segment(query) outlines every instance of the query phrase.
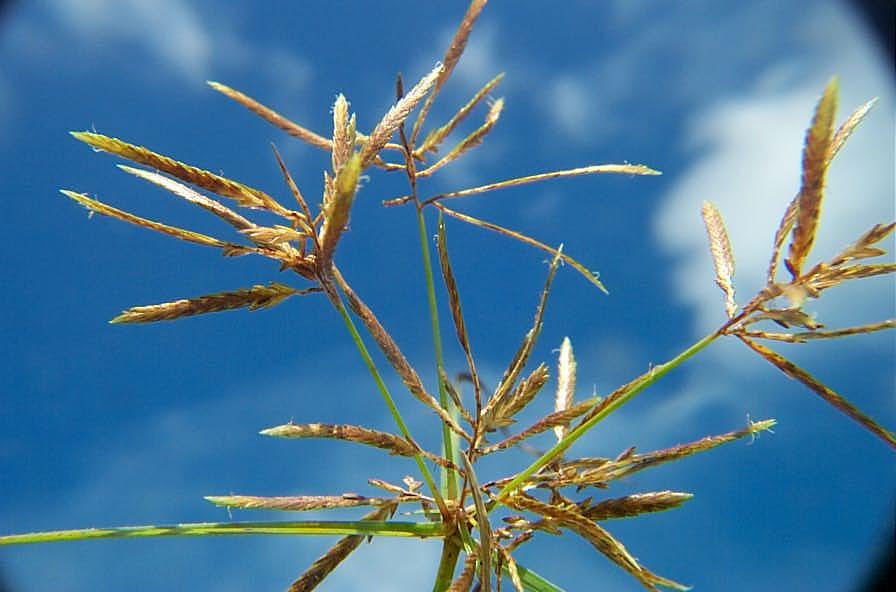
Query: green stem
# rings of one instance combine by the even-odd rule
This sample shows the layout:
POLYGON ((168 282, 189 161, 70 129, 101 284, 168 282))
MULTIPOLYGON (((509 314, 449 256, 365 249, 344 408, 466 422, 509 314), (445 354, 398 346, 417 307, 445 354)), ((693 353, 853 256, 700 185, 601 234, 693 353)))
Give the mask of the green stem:
POLYGON ((503 487, 492 503, 490 510, 494 509, 509 495, 532 475, 561 455, 584 434, 611 413, 632 399, 682 363, 706 347, 721 335, 721 329, 708 335, 692 345, 670 361, 654 367, 622 388, 606 399, 598 403, 600 410, 573 430, 531 465, 503 487))
MULTIPOLYGON (((440 328, 431 259, 422 207, 418 205, 416 208, 422 257, 426 281, 434 347, 436 362, 440 405, 450 413, 453 406, 447 394, 441 377, 445 375, 440 328)), ((455 447, 455 438, 448 426, 443 423, 443 446, 446 457, 454 463, 457 459, 454 453, 455 447)), ((442 467, 442 473, 446 481, 446 490, 445 495, 450 499, 457 499, 457 476, 455 471, 442 467)))
POLYGON ((246 535, 360 535, 427 538, 445 536, 447 528, 441 523, 425 523, 378 521, 302 521, 298 522, 252 522, 196 523, 68 530, 0 536, 0 545, 7 545, 97 539, 172 536, 246 535))
POLYGON ((455 537, 450 537, 443 540, 443 547, 436 577, 433 587, 433 592, 445 592, 451 584, 458 560, 460 555, 461 545, 455 537))
MULTIPOLYGON (((384 383, 359 333, 346 309, 339 293, 332 289, 326 292, 331 295, 331 300, 341 315, 363 359, 399 429, 405 438, 412 442, 415 442, 400 414, 388 389, 384 383)), ((437 486, 434 481, 420 454, 415 454, 414 458, 443 516, 447 515, 447 508, 437 486)))

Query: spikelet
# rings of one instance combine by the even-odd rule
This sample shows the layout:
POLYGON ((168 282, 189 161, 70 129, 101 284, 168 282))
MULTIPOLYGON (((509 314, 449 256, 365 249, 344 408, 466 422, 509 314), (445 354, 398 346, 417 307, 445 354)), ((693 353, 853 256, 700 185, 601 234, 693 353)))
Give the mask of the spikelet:
POLYGON ((375 430, 352 425, 341 425, 314 423, 308 424, 298 424, 290 423, 259 431, 261 435, 280 438, 293 439, 318 438, 339 439, 359 443, 389 451, 392 455, 407 456, 415 456, 419 451, 418 447, 399 436, 375 430))
MULTIPOLYGON (((310 568, 303 573, 299 578, 290 585, 287 592, 309 592, 315 588, 350 554, 362 543, 365 537, 361 535, 349 535, 341 539, 324 555, 315 561, 310 568)), ((366 521, 381 521, 389 518, 394 512, 395 506, 391 504, 376 509, 361 518, 366 521)))
MULTIPOLYGON (((576 384, 576 362, 573 353, 571 342, 568 337, 565 337, 562 343, 558 360, 558 382, 555 400, 555 413, 560 413, 570 408, 572 404, 574 396, 576 384)), ((568 430, 568 424, 554 426, 553 430, 558 441, 562 440, 565 436, 568 430)))
POLYGON ((708 237, 715 271, 715 281, 725 295, 726 300, 725 307, 728 318, 732 318, 736 315, 737 306, 735 299, 735 290, 733 284, 733 278, 735 271, 735 264, 729 238, 721 214, 711 202, 704 201, 702 207, 702 214, 708 237))
POLYGON ((343 95, 339 93, 333 107, 333 146, 331 158, 333 171, 337 172, 346 164, 354 149, 356 134, 356 126, 354 114, 349 120, 348 111, 348 103, 343 95))
POLYGON ((811 125, 807 132, 803 154, 802 179, 796 216, 796 221, 788 257, 785 264, 794 278, 799 277, 802 266, 813 245, 820 215, 825 179, 831 146, 835 113, 837 107, 838 81, 834 77, 829 83, 817 105, 811 125))
POLYGON ((474 577, 476 573, 477 561, 477 557, 473 553, 466 556, 461 573, 453 580, 446 592, 469 592, 474 577))
POLYGON ((487 229, 509 237, 544 251, 554 256, 558 256, 582 275, 587 280, 605 294, 609 293, 597 276, 576 260, 562 252, 527 236, 522 234, 450 209, 437 202, 432 203, 442 212, 472 225, 487 229))
POLYGON ((332 147, 331 141, 302 127, 256 101, 248 96, 225 85, 212 81, 208 81, 209 86, 240 104, 278 128, 290 135, 318 148, 329 151, 332 147))
POLYGON ((605 500, 591 505, 586 505, 580 508, 582 514, 592 520, 598 521, 610 519, 636 516, 643 513, 650 513, 659 512, 678 507, 692 498, 694 494, 669 491, 654 492, 630 495, 618 498, 605 500))
POLYGON ((490 426, 501 428, 510 425, 514 422, 513 416, 523 410, 533 399, 547 381, 549 376, 547 366, 542 363, 525 379, 519 383, 512 394, 506 397, 495 407, 493 420, 491 419, 490 426))
POLYGON ((361 157, 357 154, 353 154, 339 170, 334 181, 334 193, 329 203, 325 205, 326 209, 324 220, 319 239, 321 247, 318 259, 320 269, 327 271, 337 243, 349 219, 349 214, 354 200, 361 171, 361 157))
POLYGON ((251 288, 208 295, 155 305, 135 307, 126 310, 108 322, 115 324, 136 323, 146 323, 171 320, 208 313, 245 308, 251 311, 275 306, 295 294, 307 293, 279 283, 272 283, 266 286, 256 285, 251 288))
POLYGON ((442 70, 442 64, 437 64, 434 69, 426 75, 388 111, 370 134, 361 152, 361 164, 364 169, 371 164, 418 103, 422 100, 435 83, 437 78, 442 70))
POLYGON ((420 157, 430 151, 436 151, 441 143, 472 110, 484 97, 496 87, 504 77, 504 73, 500 73, 485 85, 462 107, 458 111, 446 124, 436 129, 429 133, 422 144, 414 152, 415 157, 420 157))
POLYGON ((181 180, 210 191, 218 195, 234 199, 239 205, 249 208, 267 208, 276 211, 278 206, 273 198, 263 192, 240 183, 158 154, 143 147, 127 143, 118 139, 90 132, 71 132, 72 136, 96 149, 108 152, 137 163, 157 169, 181 180))
POLYGON ((146 219, 113 207, 91 198, 84 194, 66 190, 59 190, 62 194, 79 203, 91 211, 114 218, 189 242, 223 249, 224 254, 232 256, 246 254, 254 251, 253 249, 232 243, 228 243, 212 237, 199 233, 182 229, 146 219))
POLYGON ((503 109, 504 101, 502 97, 493 103, 486 117, 485 123, 472 133, 462 140, 450 151, 441 159, 428 168, 418 173, 417 177, 425 177, 432 174, 450 162, 456 159, 471 149, 481 144, 484 138, 491 130, 497 122, 503 109))
POLYGON ((857 108, 844 122, 838 129, 834 135, 831 141, 827 158, 829 164, 834 158, 856 128, 864 119, 868 112, 874 107, 877 102, 877 98, 874 98, 857 108))
POLYGON ((803 384, 837 409, 860 424, 873 434, 881 439, 891 447, 896 449, 896 435, 882 427, 872 418, 866 414, 842 396, 821 383, 817 379, 795 364, 772 350, 742 335, 737 336, 751 349, 791 378, 803 384))
POLYGON ((464 50, 475 22, 488 0, 471 0, 466 12, 443 58, 444 65, 440 68, 433 91, 427 98, 414 125, 411 137, 411 143, 416 142, 420 128, 427 115, 432 104, 445 82, 452 73, 464 50))
POLYGON ((365 506, 380 506, 393 503, 400 500, 395 499, 377 498, 366 497, 355 494, 345 494, 340 496, 291 496, 269 497, 237 495, 219 496, 205 496, 204 499, 218 506, 239 509, 257 509, 291 511, 311 511, 315 510, 365 506))

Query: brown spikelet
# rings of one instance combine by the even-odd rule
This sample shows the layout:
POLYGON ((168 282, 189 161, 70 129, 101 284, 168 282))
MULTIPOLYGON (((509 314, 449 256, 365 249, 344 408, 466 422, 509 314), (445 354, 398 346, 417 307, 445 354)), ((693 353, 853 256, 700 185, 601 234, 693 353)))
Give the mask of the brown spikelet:
POLYGON ((432 174, 450 162, 456 159, 471 149, 481 144, 484 138, 491 130, 497 122, 503 109, 504 102, 502 97, 493 103, 486 117, 485 123, 472 133, 462 140, 450 151, 441 159, 428 168, 418 173, 417 177, 425 177, 432 174))
POLYGON ((772 286, 775 282, 781 252, 783 245, 791 231, 796 220, 798 209, 800 194, 798 193, 789 203, 776 231, 773 241, 772 253, 767 273, 767 285, 772 286))
POLYGON ((802 179, 796 217, 796 221, 788 257, 785 264, 794 278, 799 277, 802 266, 813 245, 820 214, 829 155, 832 139, 834 119, 837 106, 838 80, 834 77, 828 84, 816 107, 811 126, 807 132, 803 154, 802 179))
POLYGON ((419 448, 402 437, 380 431, 352 425, 341 425, 314 423, 308 424, 299 424, 289 423, 260 431, 260 435, 290 439, 323 438, 344 440, 371 446, 389 451, 392 455, 407 456, 414 456, 419 452, 419 448))
POLYGON ((556 171, 512 179, 463 190, 441 194, 428 199, 422 203, 426 204, 433 203, 447 199, 466 197, 486 192, 540 181, 573 176, 596 174, 605 174, 658 175, 662 173, 643 165, 619 164, 608 164, 604 165, 592 165, 568 170, 556 171))
POLYGON ((557 412, 547 415, 525 430, 481 451, 483 455, 506 449, 516 445, 524 440, 544 432, 556 426, 564 425, 594 409, 596 404, 602 400, 598 396, 581 402, 561 412, 557 412))
POLYGON ((469 592, 476 572, 477 558, 475 554, 468 554, 465 559, 462 570, 458 577, 453 580, 447 591, 448 592, 469 592))
MULTIPOLYGON (((532 326, 525 336, 521 344, 504 373, 501 380, 494 393, 482 410, 481 419, 486 430, 491 430, 495 415, 495 411, 504 404, 503 400, 510 392, 517 378, 527 362, 532 349, 541 329, 545 307, 552 283, 557 270, 560 259, 559 254, 552 261, 549 270, 534 317, 532 326)), ((562 245, 558 252, 562 252, 562 245)))
MULTIPOLYGON (((314 589, 350 554, 362 543, 365 537, 361 535, 349 535, 341 539, 324 555, 318 559, 295 581, 290 586, 287 592, 307 592, 314 589)), ((361 520, 380 521, 388 518, 394 513, 395 507, 392 503, 372 511, 364 516, 361 520)))
POLYGON ((839 394, 833 391, 795 364, 766 347, 742 335, 738 335, 742 342, 791 378, 800 382, 843 413, 863 426, 874 435, 882 439, 891 447, 896 449, 896 437, 893 433, 886 429, 839 394))
MULTIPOLYGON (((555 413, 563 412, 572 406, 576 384, 576 362, 573 353, 571 342, 568 337, 565 337, 562 343, 558 360, 558 383, 555 398, 555 413)), ((562 440, 565 436, 568 430, 568 424, 563 424, 553 428, 555 434, 558 441, 562 440)))
POLYGON ((272 283, 266 286, 256 285, 251 288, 208 295, 155 305, 135 307, 126 310, 108 322, 115 324, 134 323, 146 323, 171 320, 208 313, 245 308, 251 311, 274 306, 293 295, 307 293, 311 290, 298 290, 279 283, 272 283))
MULTIPOLYGON (((526 592, 519 574, 517 563, 508 550, 498 544, 497 549, 500 555, 500 559, 506 564, 507 571, 516 592, 526 592)), ((518 546, 521 543, 517 543, 518 546)))
POLYGON ((638 562, 619 541, 614 538, 611 534, 588 518, 579 513, 575 507, 565 507, 554 504, 547 504, 523 493, 517 493, 506 498, 506 505, 518 510, 530 511, 555 521, 564 527, 574 532, 585 539, 600 552, 623 569, 632 575, 648 590, 656 590, 654 583, 638 562))
MULTIPOLYGON (((447 248, 446 230, 443 217, 440 212, 438 223, 437 246, 441 271, 449 298, 449 303, 456 334, 459 343, 464 352, 470 374, 470 379, 473 384, 477 419, 482 410, 481 385, 472 353, 462 311, 459 293, 448 255, 447 248)), ((458 404, 458 408, 463 409, 462 405, 458 404)))
POLYGON ((125 165, 117 165, 120 169, 157 185, 184 199, 201 207, 221 218, 239 230, 246 230, 255 228, 255 224, 218 202, 200 194, 186 186, 156 172, 135 168, 125 165))
POLYGON ((581 513, 589 519, 597 521, 618 518, 632 517, 644 513, 650 513, 659 512, 678 507, 692 498, 694 494, 669 491, 635 494, 613 499, 604 500, 580 509, 581 513))
MULTIPOLYGON (((382 326, 373 312, 355 292, 342 276, 335 265, 332 269, 332 275, 341 290, 346 297, 349 307, 361 320, 389 362, 399 375, 411 394, 421 402, 432 409, 449 428, 469 442, 471 441, 471 436, 465 432, 457 422, 439 403, 435 398, 426 391, 418 375, 387 331, 382 326)), ((332 297, 328 290, 328 296, 332 297)))
POLYGON ((279 167, 290 190, 300 207, 304 216, 304 220, 299 220, 300 225, 313 237, 314 233, 312 223, 313 217, 310 212, 308 205, 292 177, 288 171, 284 162, 276 147, 272 142, 271 146, 279 167))
POLYGON ((444 213, 455 218, 473 225, 490 230, 515 239, 544 251, 554 256, 559 256, 563 262, 570 265, 591 283, 604 293, 608 294, 607 290, 595 274, 590 271, 583 265, 574 259, 556 249, 520 233, 502 227, 467 215, 450 209, 435 201, 434 206, 444 213))
POLYGON ((491 424, 495 427, 505 427, 514 423, 513 416, 523 410, 533 399, 548 380, 549 374, 546 365, 542 363, 525 379, 519 383, 512 394, 504 398, 500 404, 496 406, 491 424))
POLYGON ((379 506, 391 504, 401 501, 411 501, 410 499, 384 498, 376 498, 366 497, 355 494, 345 494, 341 496, 291 496, 269 497, 237 495, 219 496, 204 496, 206 500, 218 506, 239 509, 257 509, 291 511, 307 511, 338 508, 366 506, 379 506))
POLYGON ((273 198, 263 192, 240 183, 183 163, 141 147, 99 134, 87 132, 71 132, 72 136, 96 149, 108 152, 137 163, 157 169, 184 181, 212 192, 218 195, 236 200, 239 205, 249 208, 266 208, 275 211, 284 210, 273 198))
POLYGON ((446 124, 436 129, 429 133, 422 144, 414 152, 415 156, 419 157, 430 151, 436 151, 441 143, 472 110, 484 97, 496 87, 504 77, 504 73, 500 73, 479 90, 446 124))
POLYGON ((220 83, 208 81, 209 86, 240 104, 278 128, 290 135, 318 148, 329 151, 333 148, 331 141, 293 122, 244 94, 220 83))
POLYGON ((365 168, 371 164, 417 104, 422 100, 432 87, 443 68, 441 64, 437 64, 434 69, 425 76, 387 112, 368 137, 361 152, 362 167, 365 168))
POLYGON ((832 339, 846 336, 870 333, 882 330, 896 328, 896 319, 890 319, 880 322, 830 331, 814 331, 798 333, 774 333, 762 331, 742 331, 734 334, 741 334, 747 337, 765 339, 793 343, 804 343, 811 340, 828 339, 832 339))
POLYGON ((729 238, 721 214, 711 202, 704 201, 702 207, 702 214, 708 237, 716 276, 715 281, 725 295, 726 300, 725 305, 727 315, 729 319, 735 316, 737 308, 735 300, 735 290, 733 284, 733 278, 735 271, 735 264, 729 238))
POLYGON ((286 243, 290 241, 303 241, 308 236, 289 227, 278 225, 270 227, 259 226, 241 231, 244 234, 249 237, 255 242, 267 244, 279 244, 286 243))
POLYGON ((220 248, 228 255, 239 255, 256 252, 254 249, 240 245, 225 242, 209 236, 156 222, 123 211, 91 198, 84 194, 66 190, 59 190, 66 196, 82 205, 91 211, 178 238, 178 239, 202 245, 220 248))
POLYGON ((420 128, 428 113, 435 98, 450 75, 460 58, 466 46, 468 38, 476 20, 487 2, 487 0, 472 0, 448 48, 442 61, 443 65, 439 72, 433 91, 427 98, 421 109, 413 128, 410 140, 412 144, 416 142, 420 128))

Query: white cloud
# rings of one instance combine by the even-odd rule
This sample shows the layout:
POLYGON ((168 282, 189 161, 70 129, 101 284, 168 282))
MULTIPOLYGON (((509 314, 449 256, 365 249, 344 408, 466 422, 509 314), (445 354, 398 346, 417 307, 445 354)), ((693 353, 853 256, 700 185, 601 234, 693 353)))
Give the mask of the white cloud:
POLYGON ((144 50, 157 55, 166 61, 174 70, 191 79, 201 79, 208 70, 212 55, 213 42, 201 18, 189 3, 178 0, 51 0, 47 5, 64 26, 86 41, 99 42, 101 37, 107 37, 119 42, 137 42, 144 46, 144 50))

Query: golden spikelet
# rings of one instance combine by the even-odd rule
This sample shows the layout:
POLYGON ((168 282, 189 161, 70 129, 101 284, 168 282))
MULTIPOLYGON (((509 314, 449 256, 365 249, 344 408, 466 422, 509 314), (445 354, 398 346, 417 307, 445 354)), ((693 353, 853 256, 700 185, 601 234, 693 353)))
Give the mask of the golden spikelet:
POLYGON ((834 135, 831 141, 827 157, 829 163, 834 158, 856 128, 864 119, 868 112, 874 107, 877 102, 877 98, 874 98, 857 108, 838 129, 834 135))
POLYGON ((261 435, 280 438, 291 439, 319 438, 336 439, 358 443, 382 449, 399 456, 414 456, 419 452, 419 448, 404 438, 384 432, 352 425, 323 424, 319 423, 300 424, 289 423, 259 431, 261 435))
POLYGON ((80 193, 67 190, 59 190, 66 196, 94 212, 117 219, 189 242, 223 249, 226 255, 240 255, 255 252, 254 249, 240 245, 225 242, 215 238, 199 233, 182 229, 146 219, 118 209, 80 193))
POLYGON ((324 220, 319 239, 321 247, 318 256, 318 262, 321 270, 328 270, 336 245, 349 219, 349 215, 356 191, 362 168, 360 155, 354 153, 338 171, 334 183, 334 194, 326 208, 324 220))
POLYGON ((256 209, 265 208, 276 210, 278 206, 273 198, 263 192, 240 183, 183 163, 166 156, 158 154, 143 147, 127 143, 115 138, 88 132, 71 132, 72 136, 96 149, 108 152, 137 163, 157 169, 181 180, 210 191, 218 195, 234 199, 241 206, 256 209))
POLYGON ((349 120, 348 111, 348 103, 343 94, 339 94, 333 106, 333 146, 331 158, 333 172, 337 172, 346 164, 354 149, 356 134, 356 126, 354 114, 349 120))
POLYGON ((239 495, 217 496, 205 496, 204 499, 218 506, 239 509, 257 509, 291 511, 309 511, 327 509, 364 506, 380 506, 393 503, 399 500, 393 499, 364 497, 356 494, 347 494, 340 496, 290 496, 268 497, 239 495))
POLYGON ((759 355, 793 379, 803 384, 837 409, 863 426, 874 435, 880 438, 891 447, 896 449, 896 436, 881 426, 872 418, 863 412, 842 396, 821 383, 807 372, 782 356, 742 335, 738 335, 742 342, 759 355))
MULTIPOLYGON (((576 385, 576 363, 573 352, 571 342, 567 336, 562 343, 558 360, 558 383, 555 398, 555 413, 563 412, 572 406, 576 385)), ((554 426, 553 430, 558 441, 564 438, 568 430, 568 424, 554 426)))
POLYGON ((453 580, 446 592, 469 592, 476 572, 477 558, 475 554, 468 554, 465 559, 462 570, 458 577, 453 580))
POLYGON ((503 109, 504 101, 502 97, 493 103, 486 117, 485 123, 472 133, 462 140, 444 157, 425 170, 421 171, 416 176, 423 177, 429 176, 450 162, 456 159, 469 150, 481 144, 484 138, 497 122, 503 109))
POLYGON ((447 199, 466 197, 490 191, 546 180, 574 176, 597 174, 662 175, 662 173, 643 165, 621 164, 607 164, 603 165, 593 165, 572 169, 539 174, 511 179, 481 186, 437 195, 422 202, 426 204, 433 203, 447 199))
POLYGON ((261 104, 250 97, 225 85, 212 81, 208 81, 209 86, 240 104, 278 128, 290 135, 318 148, 329 151, 333 148, 331 141, 289 120, 278 113, 261 104))
POLYGON ((702 214, 708 237, 715 271, 715 281, 725 295, 726 300, 725 307, 728 318, 732 318, 736 315, 737 306, 735 299, 735 290, 733 284, 733 278, 735 271, 735 263, 727 231, 722 216, 716 207, 708 201, 704 201, 702 207, 702 214))
POLYGON ((485 85, 462 107, 457 112, 446 124, 436 129, 429 133, 422 144, 414 152, 415 157, 421 157, 427 152, 432 151, 436 151, 441 143, 488 93, 492 91, 500 82, 504 78, 504 73, 500 73, 485 85))
POLYGON ((813 245, 820 215, 826 174, 832 140, 834 117, 836 112, 838 95, 838 78, 833 78, 828 84, 816 107, 811 126, 807 132, 803 154, 802 171, 802 179, 796 216, 796 221, 788 257, 785 264, 794 278, 799 277, 802 266, 813 245))
POLYGON ((467 223, 499 233, 544 251, 554 256, 559 256, 564 263, 568 264, 581 274, 587 280, 605 294, 609 293, 597 276, 576 260, 562 252, 527 236, 522 234, 450 209, 435 201, 433 205, 446 214, 467 223))
POLYGON ((443 64, 439 71, 433 91, 427 98, 420 111, 414 125, 410 141, 412 143, 416 142, 420 128, 427 115, 432 104, 442 87, 453 71, 465 48, 469 37, 476 20, 487 2, 487 0, 472 0, 442 60, 443 64))
POLYGON ((434 69, 426 75, 388 111, 370 134, 361 152, 362 169, 371 164, 418 103, 422 100, 435 83, 437 78, 442 70, 442 64, 437 64, 434 69))
POLYGON ((308 293, 308 290, 301 291, 279 283, 272 283, 266 286, 258 285, 248 289, 219 293, 154 305, 135 307, 126 310, 108 322, 115 324, 136 323, 146 323, 171 320, 208 313, 245 308, 251 311, 274 306, 295 294, 308 293))

